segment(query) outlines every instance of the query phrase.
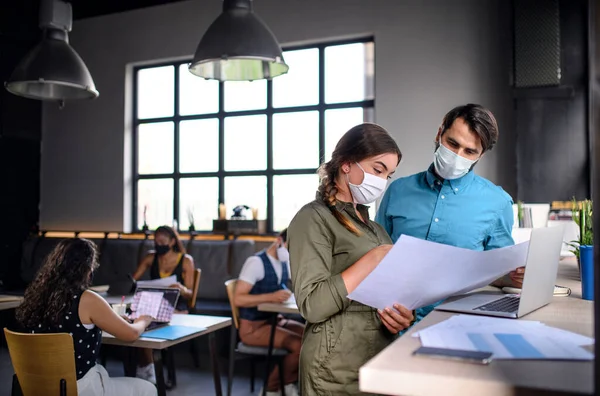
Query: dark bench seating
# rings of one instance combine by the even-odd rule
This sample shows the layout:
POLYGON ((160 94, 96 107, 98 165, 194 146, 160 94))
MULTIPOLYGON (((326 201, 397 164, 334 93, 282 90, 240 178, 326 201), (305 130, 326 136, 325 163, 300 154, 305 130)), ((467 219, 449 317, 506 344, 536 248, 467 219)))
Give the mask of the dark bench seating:
MULTIPOLYGON (((230 316, 231 312, 224 284, 227 279, 237 278, 247 257, 255 253, 255 245, 253 240, 205 240, 191 239, 184 242, 187 251, 194 259, 195 266, 202 270, 201 279, 196 307, 198 314, 206 314, 230 316)), ((153 246, 153 240, 129 239, 91 239, 97 244, 100 254, 100 265, 94 276, 93 285, 104 285, 109 284, 114 280, 123 279, 128 274, 133 274, 140 260, 153 246)), ((21 264, 21 277, 25 283, 31 282, 41 265, 44 259, 62 238, 35 236, 30 238, 24 243, 21 264)), ((142 279, 149 279, 148 271, 142 279)))

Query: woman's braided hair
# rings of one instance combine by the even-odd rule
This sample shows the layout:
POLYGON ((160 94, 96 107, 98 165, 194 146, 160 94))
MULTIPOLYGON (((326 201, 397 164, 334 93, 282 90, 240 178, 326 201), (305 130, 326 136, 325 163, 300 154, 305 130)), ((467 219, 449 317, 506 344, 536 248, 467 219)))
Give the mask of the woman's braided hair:
POLYGON ((354 224, 337 209, 336 204, 336 196, 338 192, 338 188, 336 184, 336 179, 343 164, 350 163, 359 162, 367 158, 390 153, 397 154, 399 163, 402 156, 401 152, 394 140, 383 127, 372 123, 363 123, 352 128, 344 134, 337 144, 332 154, 331 160, 321 165, 318 172, 320 179, 320 185, 318 190, 323 200, 339 223, 355 235, 360 235, 360 232, 354 224))

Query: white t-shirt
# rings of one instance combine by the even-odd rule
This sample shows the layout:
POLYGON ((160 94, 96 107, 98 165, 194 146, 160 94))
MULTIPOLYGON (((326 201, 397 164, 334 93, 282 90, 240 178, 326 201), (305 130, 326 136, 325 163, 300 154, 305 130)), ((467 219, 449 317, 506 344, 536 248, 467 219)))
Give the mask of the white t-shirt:
MULTIPOLYGON (((239 275, 238 279, 253 285, 257 282, 262 280, 265 276, 264 266, 261 257, 254 255, 256 256, 250 256, 245 262, 239 275)), ((273 267, 278 279, 278 283, 281 283, 282 273, 282 263, 278 260, 268 254, 267 255, 273 267)), ((290 271, 289 262, 287 264, 288 276, 289 278, 290 271)))

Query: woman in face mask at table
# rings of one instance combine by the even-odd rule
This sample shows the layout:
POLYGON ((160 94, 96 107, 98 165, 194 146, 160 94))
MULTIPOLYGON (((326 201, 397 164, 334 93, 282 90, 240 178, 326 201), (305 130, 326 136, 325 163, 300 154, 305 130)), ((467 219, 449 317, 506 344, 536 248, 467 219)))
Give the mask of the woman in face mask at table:
MULTIPOLYGON (((140 262, 136 271, 132 277, 137 281, 149 270, 151 279, 158 279, 176 275, 176 282, 168 287, 180 289, 180 294, 177 305, 177 311, 182 312, 186 312, 187 308, 187 301, 192 297, 193 291, 193 274, 195 269, 193 259, 190 255, 186 254, 185 250, 177 232, 172 228, 168 226, 161 226, 156 229, 154 235, 155 249, 147 254, 140 262)), ((154 383, 156 382, 151 350, 144 349, 138 362, 137 377, 142 378, 154 383)))
POLYGON ((177 232, 172 228, 168 226, 159 226, 154 233, 155 250, 151 251, 141 260, 136 271, 133 276, 134 280, 139 280, 148 269, 150 270, 150 279, 157 279, 176 276, 177 282, 169 286, 177 288, 180 290, 179 302, 185 302, 192 297, 194 265, 193 258, 189 255, 187 255, 177 232))
POLYGON ((288 229, 288 240, 293 288, 300 313, 307 321, 300 357, 300 390, 302 395, 359 395, 358 369, 393 341, 398 332, 408 327, 413 319, 413 313, 398 304, 381 311, 346 298, 358 285, 373 270, 392 247, 390 238, 382 227, 369 219, 367 204, 372 203, 383 194, 389 179, 400 162, 401 152, 392 137, 379 125, 366 123, 353 127, 340 139, 329 161, 319 168, 320 182, 316 199, 302 208, 292 221, 288 229))

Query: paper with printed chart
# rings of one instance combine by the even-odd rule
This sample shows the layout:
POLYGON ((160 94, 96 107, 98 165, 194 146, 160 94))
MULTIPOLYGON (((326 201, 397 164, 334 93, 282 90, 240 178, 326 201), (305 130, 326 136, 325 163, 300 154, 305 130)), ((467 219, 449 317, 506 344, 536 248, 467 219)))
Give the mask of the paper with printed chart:
POLYGON ((581 346, 594 344, 594 339, 586 336, 549 326, 537 321, 519 320, 470 315, 455 315, 448 319, 414 333, 413 337, 419 337, 422 345, 428 347, 469 350, 492 352, 494 359, 541 359, 564 360, 590 360, 595 356, 581 346))
POLYGON ((475 251, 442 244, 402 235, 376 268, 370 273, 348 297, 363 304, 380 309, 391 307, 396 303, 400 304, 411 310, 426 306, 454 295, 463 294, 481 287, 488 285, 498 278, 519 267, 525 266, 529 242, 487 251, 475 251))

